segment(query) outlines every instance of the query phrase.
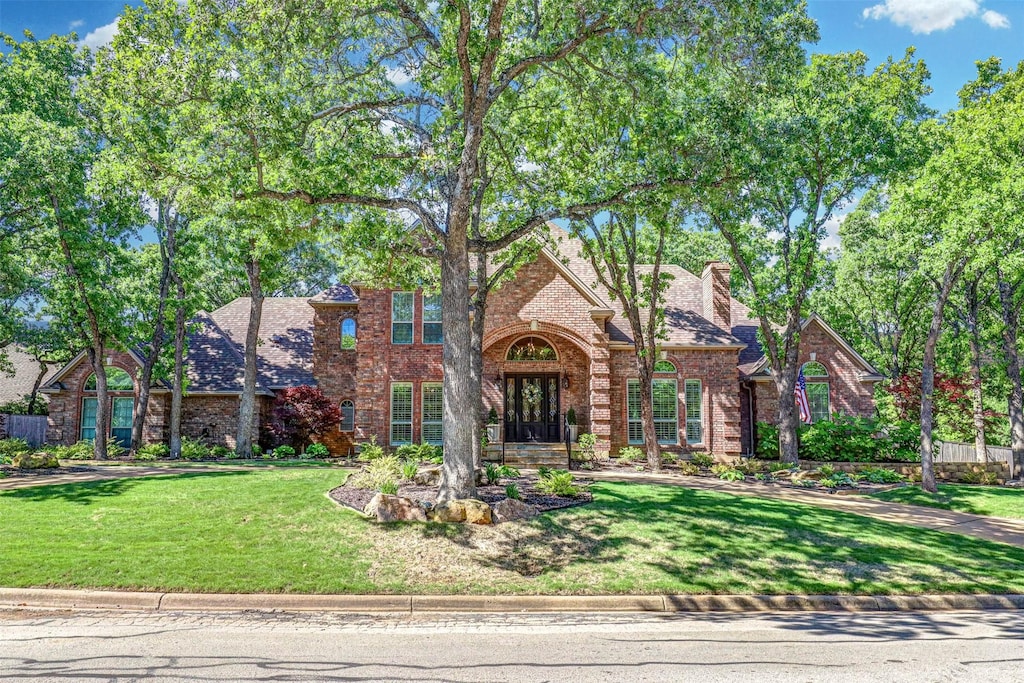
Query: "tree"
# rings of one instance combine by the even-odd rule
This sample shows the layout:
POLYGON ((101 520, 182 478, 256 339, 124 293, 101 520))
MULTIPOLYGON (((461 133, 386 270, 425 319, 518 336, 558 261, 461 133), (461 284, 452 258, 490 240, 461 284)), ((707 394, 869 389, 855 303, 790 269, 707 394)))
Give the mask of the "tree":
POLYGON ((910 50, 901 61, 889 60, 868 74, 865 54, 814 55, 796 79, 771 93, 750 119, 729 132, 746 143, 732 153, 747 179, 701 201, 710 222, 726 238, 745 285, 747 302, 759 321, 759 333, 778 396, 780 458, 787 463, 798 461, 797 416, 793 395, 799 369, 799 334, 810 294, 819 279, 822 264, 821 244, 836 213, 862 191, 887 177, 915 156, 915 131, 926 110, 920 100, 929 90, 925 84, 928 74, 922 62, 913 62, 910 50))
POLYGON ((305 385, 285 389, 279 392, 274 404, 270 430, 279 441, 294 443, 302 453, 315 437, 322 437, 328 430, 336 428, 342 418, 340 408, 317 387, 305 385))

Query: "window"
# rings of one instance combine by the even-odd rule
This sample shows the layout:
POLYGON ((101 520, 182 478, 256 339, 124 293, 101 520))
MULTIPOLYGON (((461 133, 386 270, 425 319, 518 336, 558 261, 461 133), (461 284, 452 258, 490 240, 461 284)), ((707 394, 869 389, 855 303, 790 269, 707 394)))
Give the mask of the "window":
MULTIPOLYGON (((678 404, 676 379, 655 379, 652 383, 652 396, 655 430, 659 444, 676 444, 678 440, 678 404)), ((641 406, 640 384, 638 380, 629 380, 627 384, 627 439, 630 444, 644 444, 641 406)))
POLYGON ((700 380, 688 379, 684 385, 686 416, 686 435, 687 445, 703 444, 702 395, 702 385, 700 380))
POLYGON ((123 446, 128 446, 131 441, 131 435, 133 416, 134 398, 121 397, 112 399, 111 436, 123 446))
POLYGON ((80 431, 80 439, 85 440, 94 440, 96 434, 97 402, 97 398, 84 398, 82 406, 81 426, 80 431))
POLYGON ((540 361, 557 360, 557 355, 555 351, 547 341, 537 337, 527 337, 519 340, 511 346, 506 356, 506 360, 511 361, 540 361))
POLYGON ((342 417, 339 427, 340 431, 345 432, 354 432, 354 424, 355 412, 353 400, 343 400, 340 405, 340 409, 342 417))
POLYGON ((393 292, 392 297, 392 344, 413 344, 413 338, 414 294, 410 292, 393 292))
POLYGON ((411 383, 392 383, 391 388, 391 410, 390 445, 397 445, 410 444, 412 440, 412 423, 413 387, 411 383))
POLYGON ((802 368, 806 382, 806 388, 812 423, 830 419, 830 403, 829 386, 827 381, 812 381, 813 378, 828 378, 828 373, 822 364, 813 361, 805 364, 802 368))
POLYGON ((423 344, 443 344, 443 338, 441 300, 441 294, 437 294, 423 297, 422 330, 423 340, 423 344))
POLYGON ((653 369, 655 373, 676 373, 676 368, 672 362, 665 360, 658 360, 654 365, 653 369))
POLYGON ((439 383, 423 383, 422 388, 421 441, 434 445, 442 445, 443 441, 443 385, 439 383))
MULTIPOLYGON (((133 381, 130 375, 125 371, 116 367, 109 366, 105 368, 105 373, 107 380, 107 389, 110 391, 132 391, 134 387, 133 381)), ((84 389, 88 391, 97 391, 97 380, 95 374, 91 374, 86 381, 84 389)))
POLYGON ((340 348, 343 350, 351 350, 356 348, 357 327, 356 320, 352 318, 345 318, 340 323, 340 348))

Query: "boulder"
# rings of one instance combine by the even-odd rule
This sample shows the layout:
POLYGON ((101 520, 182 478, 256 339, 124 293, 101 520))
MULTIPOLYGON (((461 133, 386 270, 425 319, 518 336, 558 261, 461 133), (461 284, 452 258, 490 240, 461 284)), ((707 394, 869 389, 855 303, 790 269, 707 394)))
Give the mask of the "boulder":
POLYGON ((460 523, 466 521, 466 508, 463 501, 456 500, 437 504, 430 510, 429 519, 434 522, 451 523, 460 523))
POLYGON ((12 462, 13 467, 24 470, 55 468, 61 467, 58 458, 54 455, 44 451, 33 453, 23 453, 16 456, 12 462))
POLYGON ((411 521, 426 522, 427 518, 424 510, 412 500, 400 496, 377 493, 364 508, 364 513, 371 517, 375 517, 380 522, 411 521))
POLYGON ((465 513, 465 521, 468 523, 486 525, 492 523, 492 512, 490 506, 486 503, 482 501, 473 499, 458 501, 464 505, 465 513))
POLYGON ((418 485, 431 487, 438 486, 440 482, 441 472, 440 466, 422 467, 413 478, 414 483, 418 485))
POLYGON ((494 520, 499 523, 529 518, 538 515, 538 508, 534 506, 517 499, 506 498, 495 505, 493 511, 494 520))

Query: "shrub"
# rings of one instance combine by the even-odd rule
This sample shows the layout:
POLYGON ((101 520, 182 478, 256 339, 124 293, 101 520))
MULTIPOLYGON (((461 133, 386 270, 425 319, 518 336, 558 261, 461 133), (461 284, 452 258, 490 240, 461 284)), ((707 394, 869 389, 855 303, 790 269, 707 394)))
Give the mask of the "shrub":
POLYGON ((856 485, 855 480, 848 474, 844 472, 836 472, 830 476, 819 479, 819 484, 824 487, 829 488, 852 487, 856 485))
POLYGON ((399 487, 397 482, 393 480, 388 480, 380 483, 378 490, 380 493, 388 495, 397 495, 399 487))
POLYGON ((699 467, 706 468, 710 468, 714 463, 714 459, 712 455, 708 453, 699 452, 692 455, 690 459, 691 463, 699 467))
POLYGON ((501 478, 517 478, 521 476, 520 472, 517 468, 507 465, 501 465, 498 469, 498 473, 501 478))
POLYGON ((60 459, 75 460, 91 460, 94 456, 94 446, 92 441, 88 440, 82 440, 70 446, 58 446, 51 449, 52 453, 60 459))
POLYGON ((817 472, 821 474, 823 478, 824 477, 831 477, 836 474, 838 470, 836 469, 834 465, 826 463, 817 468, 817 472))
POLYGON ((629 464, 636 461, 645 459, 646 457, 642 450, 636 447, 629 447, 621 448, 618 453, 618 459, 621 464, 629 464))
POLYGON ((9 438, 0 440, 0 463, 9 463, 17 454, 29 452, 31 449, 25 440, 18 438, 9 438))
POLYGON ((976 470, 963 473, 960 477, 960 481, 967 484, 994 485, 998 484, 998 478, 996 474, 992 472, 984 470, 976 470))
POLYGON ((920 444, 921 432, 919 423, 899 420, 885 426, 881 429, 887 439, 882 459, 894 462, 920 462, 920 444))
POLYGON ((106 446, 107 446, 107 456, 110 458, 122 458, 128 451, 121 443, 112 438, 108 438, 106 446))
POLYGON ((431 462, 440 464, 442 460, 441 455, 441 447, 426 443, 419 444, 405 444, 397 448, 393 453, 401 459, 415 460, 419 462, 431 462))
POLYGON ((485 474, 488 485, 495 485, 499 481, 500 475, 498 466, 493 463, 487 463, 485 467, 485 474))
POLYGON ((743 480, 745 477, 744 473, 735 467, 731 465, 723 463, 712 465, 711 472, 723 480, 728 481, 736 481, 743 480))
POLYGON ((403 479, 412 480, 416 475, 419 468, 418 463, 414 460, 405 460, 401 466, 401 472, 403 479))
POLYGON ((577 425, 577 417, 575 411, 573 407, 569 407, 566 413, 566 420, 567 424, 572 425, 577 425))
POLYGON ((579 434, 577 442, 579 447, 577 453, 577 458, 581 461, 588 462, 592 461, 596 458, 595 447, 598 441, 597 435, 592 433, 579 434))
POLYGON ((661 459, 664 464, 673 464, 677 463, 678 459, 678 455, 674 453, 670 452, 665 452, 661 454, 661 459))
POLYGON ((306 450, 304 454, 312 458, 324 458, 329 456, 329 449, 324 443, 312 443, 306 450))
POLYGON ((746 475, 754 475, 763 472, 767 470, 767 462, 747 458, 741 460, 734 467, 746 475))
POLYGON ((349 483, 352 487, 363 489, 380 491, 382 485, 389 481, 397 481, 402 475, 402 468, 400 459, 393 455, 387 455, 376 459, 368 463, 362 470, 351 477, 349 483))
POLYGON ((546 476, 542 475, 537 484, 537 489, 543 492, 562 497, 574 497, 580 494, 580 487, 574 484, 574 478, 572 474, 566 470, 560 470, 556 469, 546 471, 546 476))
POLYGON ((788 470, 792 470, 797 467, 791 463, 787 463, 778 461, 768 462, 767 461, 768 471, 774 474, 783 471, 788 470))
POLYGON ((205 444, 187 437, 183 437, 181 447, 181 457, 183 460, 194 461, 205 460, 209 459, 211 455, 210 450, 205 444))
POLYGON ((779 459, 778 431, 776 426, 770 423, 764 422, 756 422, 756 439, 755 452, 758 458, 773 460, 779 459))
POLYGON ((679 466, 680 472, 684 475, 693 476, 699 474, 702 468, 691 462, 682 462, 679 466))
POLYGON ((275 448, 272 453, 274 458, 278 459, 291 458, 295 456, 296 450, 292 446, 282 445, 275 448))
POLYGON ((161 443, 151 443, 143 445, 136 453, 134 457, 138 460, 146 460, 150 461, 158 459, 167 458, 170 452, 167 444, 161 443))
POLYGON ((487 424, 491 425, 495 425, 499 423, 498 414, 495 407, 491 407, 489 410, 487 420, 487 424))
POLYGON ((513 483, 509 484, 505 487, 505 493, 508 498, 516 500, 521 500, 521 494, 517 485, 513 483))
POLYGON ((892 469, 884 468, 868 467, 861 470, 859 474, 864 481, 877 484, 898 483, 905 481, 905 477, 892 469))
POLYGON ((211 457, 219 459, 229 459, 234 457, 234 451, 223 445, 215 445, 210 450, 211 457))
POLYGON ((371 436, 370 440, 360 445, 358 460, 365 462, 371 462, 380 458, 384 457, 384 449, 376 443, 376 436, 371 436))
POLYGON ((321 436, 331 429, 337 428, 342 418, 340 408, 317 387, 306 385, 284 389, 279 392, 275 400, 271 420, 268 426, 269 431, 281 442, 296 444, 300 448, 306 447, 314 436, 321 436))
POLYGON ((257 458, 262 457, 263 452, 261 446, 257 444, 252 444, 252 457, 257 458))

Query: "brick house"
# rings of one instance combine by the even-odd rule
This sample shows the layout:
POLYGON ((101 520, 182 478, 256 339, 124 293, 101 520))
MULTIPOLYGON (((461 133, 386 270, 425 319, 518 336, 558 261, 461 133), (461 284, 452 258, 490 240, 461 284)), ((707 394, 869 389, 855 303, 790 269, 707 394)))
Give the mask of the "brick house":
MULTIPOLYGON (((583 432, 593 432, 614 451, 642 440, 634 352, 629 328, 615 300, 595 286, 597 278, 589 262, 580 256, 580 244, 553 226, 557 241, 490 296, 484 337, 484 401, 500 418, 498 449, 510 444, 563 442, 565 414, 572 407, 583 432)), ((266 298, 260 328, 258 401, 264 418, 278 389, 315 383, 342 408, 342 423, 323 440, 339 455, 374 436, 383 445, 442 441, 442 333, 439 297, 423 291, 381 290, 338 284, 311 298, 266 298)), ((662 267, 672 278, 666 297, 667 336, 661 343, 654 384, 656 430, 664 449, 682 454, 701 451, 725 457, 751 453, 754 444, 753 421, 773 421, 777 399, 748 309, 729 295, 729 265, 710 261, 699 277, 673 265, 662 267)), ((189 338, 187 395, 184 401, 183 433, 212 443, 233 446, 249 299, 237 299, 221 309, 198 316, 189 338)), ((874 384, 883 377, 822 320, 813 315, 804 322, 801 351, 814 419, 827 419, 832 412, 872 415, 874 384)), ((95 397, 89 387, 90 368, 83 354, 53 376, 45 388, 51 399, 49 441, 67 443, 95 433, 95 397)), ((118 391, 112 393, 115 430, 127 419, 138 356, 112 352, 106 360, 118 391)), ((161 384, 153 389, 145 438, 165 439, 170 388, 161 384)))

